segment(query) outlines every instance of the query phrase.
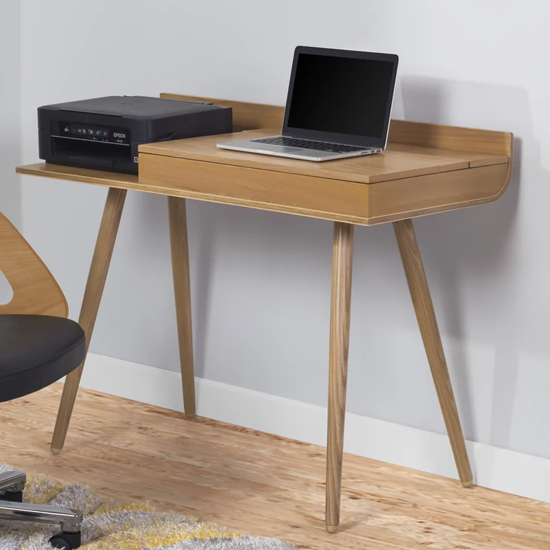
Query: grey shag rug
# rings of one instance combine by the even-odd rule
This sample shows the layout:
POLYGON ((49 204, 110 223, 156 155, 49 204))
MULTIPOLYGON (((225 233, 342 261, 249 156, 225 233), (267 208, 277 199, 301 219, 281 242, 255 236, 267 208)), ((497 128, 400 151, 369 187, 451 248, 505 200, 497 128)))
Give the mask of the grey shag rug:
MULTIPOLYGON (((85 514, 82 529, 82 550, 295 550, 291 546, 277 539, 240 535, 230 530, 175 514, 158 512, 148 505, 112 502, 97 495, 84 485, 69 484, 41 475, 29 475, 23 501, 38 504, 48 504, 79 509, 85 514)), ((0 520, 0 550, 52 550, 48 540, 60 527, 0 520)), ((0 463, 0 472, 13 469, 0 463)))

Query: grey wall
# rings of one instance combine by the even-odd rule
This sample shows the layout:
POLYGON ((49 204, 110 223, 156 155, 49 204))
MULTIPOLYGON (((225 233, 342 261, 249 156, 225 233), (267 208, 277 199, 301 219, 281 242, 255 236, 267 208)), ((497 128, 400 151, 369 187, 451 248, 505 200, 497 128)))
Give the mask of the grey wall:
MULTIPOLYGON (((449 2, 427 1, 277 1, 237 0, 233 2, 117 1, 23 0, 22 75, 23 144, 26 163, 37 159, 35 108, 42 104, 109 94, 156 94, 166 91, 278 104, 284 103, 293 49, 296 44, 395 52, 402 57, 394 116, 417 120, 512 131, 517 135, 515 175, 507 195, 497 204, 417 220, 417 228, 467 437, 478 441, 550 458, 550 344, 547 336, 550 294, 546 217, 550 198, 549 81, 546 69, 550 40, 546 27, 550 8, 535 0, 521 2, 464 0, 452 10, 449 2)), ((317 404, 326 402, 331 242, 331 223, 192 201, 189 213, 197 375, 211 379, 317 404)), ((391 227, 358 228, 356 235, 348 409, 353 412, 438 432, 444 428, 412 310, 391 227)), ((165 199, 133 193, 129 196, 91 351, 172 370, 178 369, 165 199)), ((106 191, 75 183, 25 178, 23 199, 24 231, 53 271, 68 296, 73 317, 77 317, 106 191)))
MULTIPOLYGON (((18 0, 5 0, 0 3, 0 211, 10 219, 15 225, 20 225, 21 219, 21 190, 18 176, 15 175, 14 167, 21 159, 20 85, 20 4, 18 0)), ((10 301, 13 294, 3 274, 0 271, 0 304, 10 301)))
POLYGON ((20 109, 20 2, 16 0, 3 0, 0 4, 0 211, 10 218, 13 223, 19 224, 21 216, 20 186, 14 168, 21 158, 20 109))

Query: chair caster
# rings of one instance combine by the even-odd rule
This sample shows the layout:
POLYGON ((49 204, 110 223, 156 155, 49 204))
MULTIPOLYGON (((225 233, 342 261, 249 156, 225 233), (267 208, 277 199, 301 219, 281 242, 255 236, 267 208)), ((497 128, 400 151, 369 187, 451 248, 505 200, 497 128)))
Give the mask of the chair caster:
POLYGON ((0 500, 11 502, 22 503, 23 501, 23 493, 22 491, 10 492, 8 491, 0 495, 0 500))
POLYGON ((50 544, 55 548, 62 550, 73 550, 79 548, 81 544, 81 531, 75 533, 62 531, 62 532, 56 534, 49 539, 50 544))

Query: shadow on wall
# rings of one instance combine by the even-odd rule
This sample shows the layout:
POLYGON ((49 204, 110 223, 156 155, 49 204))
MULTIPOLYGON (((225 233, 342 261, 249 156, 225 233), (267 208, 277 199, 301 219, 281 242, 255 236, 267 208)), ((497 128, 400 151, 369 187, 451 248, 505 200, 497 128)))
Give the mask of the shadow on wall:
MULTIPOLYGON (((331 262, 332 223, 324 221, 225 205, 189 202, 188 223, 190 228, 191 262, 194 310, 195 371, 199 377, 217 376, 215 372, 207 370, 206 364, 212 364, 211 349, 208 344, 212 318, 222 314, 229 324, 235 322, 241 325, 248 316, 258 314, 257 306, 267 297, 257 295, 272 284, 268 301, 271 306, 265 313, 264 327, 269 341, 274 345, 285 342, 280 325, 273 335, 270 330, 273 315, 277 325, 278 293, 284 288, 289 294, 285 299, 297 299, 291 289, 301 286, 311 273, 309 291, 298 297, 306 303, 321 292, 327 299, 322 301, 322 309, 327 311, 322 324, 328 329, 328 317, 331 262), (220 273, 223 273, 223 286, 229 293, 244 292, 242 310, 221 310, 212 295, 220 280, 220 273), (240 285, 239 279, 246 281, 246 289, 240 285)), ((236 347, 253 347, 246 334, 241 341, 235 343, 236 347)), ((254 370, 261 370, 264 357, 269 363, 269 356, 261 353, 254 370)), ((308 344, 298 346, 295 354, 308 353, 308 344)), ((245 384, 251 380, 244 378, 238 382, 245 384)), ((287 335, 286 345, 293 347, 287 335)), ((325 380, 323 372, 319 378, 323 384, 325 380)), ((286 367, 291 371, 291 365, 283 365, 281 371, 286 367)), ((263 376, 270 377, 270 371, 265 371, 263 376)), ((326 354, 321 354, 324 365, 326 354)), ((281 390, 275 386, 274 392, 281 390)))
POLYGON ((447 352, 465 432, 470 439, 479 440, 471 404, 472 385, 467 378, 464 340, 490 342, 494 344, 495 358, 492 394, 485 397, 492 400, 489 444, 510 449, 515 397, 518 376, 520 340, 517 327, 521 320, 519 279, 516 275, 521 254, 517 213, 520 191, 519 178, 522 171, 522 151, 528 150, 531 170, 536 170, 536 181, 550 183, 550 174, 541 167, 541 146, 534 138, 528 95, 524 88, 412 77, 402 79, 403 112, 406 119, 445 124, 481 127, 514 132, 514 167, 509 189, 496 204, 423 219, 418 224, 420 244, 433 278, 437 280, 441 292, 439 308, 445 310, 445 331, 459 344, 447 352), (486 323, 491 315, 483 315, 485 327, 477 327, 480 332, 466 334, 464 303, 468 280, 478 286, 477 307, 492 308, 494 323, 486 323))
MULTIPOLYGON (((521 284, 517 271, 525 240, 519 238, 521 229, 517 221, 520 173, 550 187, 549 174, 541 168, 540 145, 534 138, 527 93, 522 88, 403 76, 395 116, 412 120, 511 131, 516 135, 513 176, 508 191, 497 203, 418 219, 416 226, 439 318, 465 433, 467 438, 509 449, 521 343, 517 325, 522 306, 520 299, 521 284), (477 388, 473 381, 467 342, 494 349, 494 370, 486 369, 494 379, 477 388), (529 162, 522 166, 522 153, 527 150, 529 162)), ((236 272, 229 275, 238 277, 243 270, 250 281, 256 275, 284 281, 284 290, 295 285, 294 299, 303 300, 303 307, 316 307, 321 321, 302 336, 319 343, 316 350, 304 351, 302 366, 309 377, 298 398, 315 402, 316 396, 324 394, 327 370, 313 366, 327 364, 324 333, 328 328, 332 223, 293 216, 190 202, 189 207, 190 238, 196 255, 191 261, 195 305, 194 331, 197 376, 220 376, 207 343, 215 303, 212 299, 212 284, 225 253, 224 268, 236 272), (300 294, 305 279, 310 285, 300 294), (260 269, 262 264, 269 264, 269 269, 260 269), (304 387, 311 397, 303 395, 304 387)), ((396 395, 396 384, 420 375, 411 375, 399 359, 385 369, 376 366, 381 360, 391 362, 391 334, 377 345, 376 335, 390 327, 411 332, 410 316, 397 317, 405 307, 405 283, 392 230, 389 226, 361 228, 356 232, 352 331, 350 359, 349 411, 407 424, 432 430, 433 419, 411 414, 416 398, 396 395), (370 334, 369 342, 376 348, 376 355, 367 356, 364 334, 370 334), (396 288, 394 277, 402 281, 403 288, 396 288), (383 402, 393 398, 385 411, 383 402), (389 392, 377 400, 380 390, 389 392), (398 409, 392 418, 390 408, 398 409)), ((292 397, 285 388, 274 383, 272 392, 292 397)), ((291 374, 281 365, 278 378, 290 378, 291 374)), ((230 318, 234 315, 247 316, 244 312, 222 312, 230 318)), ((306 341, 293 348, 296 353, 309 345, 306 341)), ((246 291, 247 299, 254 300, 252 288, 246 291)), ((271 336, 279 342, 279 334, 271 336)))
POLYGON ((207 343, 209 320, 212 302, 212 298, 210 290, 212 282, 212 273, 213 269, 212 264, 216 255, 216 243, 215 232, 213 224, 201 223, 200 231, 197 236, 198 244, 198 252, 196 260, 197 276, 195 280, 193 296, 197 297, 200 307, 196 309, 196 314, 193 320, 195 375, 203 378, 206 376, 205 368, 207 349, 207 343))

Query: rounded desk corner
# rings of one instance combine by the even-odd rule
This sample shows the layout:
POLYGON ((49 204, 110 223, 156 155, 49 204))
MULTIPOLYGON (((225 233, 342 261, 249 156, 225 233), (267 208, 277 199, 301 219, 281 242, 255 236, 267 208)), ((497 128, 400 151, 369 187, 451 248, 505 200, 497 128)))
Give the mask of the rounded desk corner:
POLYGON ((510 146, 509 159, 508 161, 506 175, 501 187, 497 193, 490 198, 487 202, 490 203, 498 201, 504 194, 508 188, 512 177, 513 171, 513 134, 509 133, 510 142, 510 146))

